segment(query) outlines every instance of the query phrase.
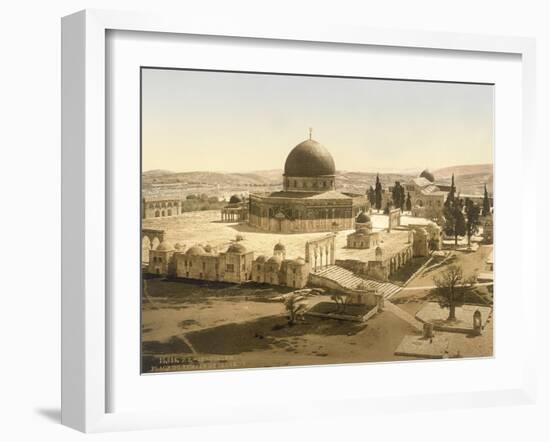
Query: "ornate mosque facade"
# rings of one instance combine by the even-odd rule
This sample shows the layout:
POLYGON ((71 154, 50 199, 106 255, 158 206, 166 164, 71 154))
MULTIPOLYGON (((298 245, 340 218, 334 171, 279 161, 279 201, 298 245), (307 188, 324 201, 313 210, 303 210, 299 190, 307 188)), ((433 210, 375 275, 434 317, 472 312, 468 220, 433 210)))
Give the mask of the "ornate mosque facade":
POLYGON ((360 212, 370 210, 370 205, 365 195, 343 193, 336 190, 335 164, 332 156, 324 146, 312 139, 310 131, 310 138, 295 146, 286 159, 283 176, 283 190, 266 194, 251 194, 249 198, 249 209, 248 222, 250 226, 268 232, 291 233, 303 233, 337 231, 353 228, 355 218, 360 212))

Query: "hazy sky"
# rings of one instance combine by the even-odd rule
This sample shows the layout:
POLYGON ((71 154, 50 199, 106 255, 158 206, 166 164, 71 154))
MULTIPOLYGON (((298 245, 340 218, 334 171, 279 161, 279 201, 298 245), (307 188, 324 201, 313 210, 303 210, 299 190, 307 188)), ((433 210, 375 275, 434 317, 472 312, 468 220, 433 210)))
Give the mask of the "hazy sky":
POLYGON ((338 170, 359 171, 378 171, 435 169, 446 166, 492 162, 493 128, 493 86, 481 85, 414 82, 405 81, 210 72, 152 69, 142 69, 142 146, 143 170, 164 169, 175 171, 217 171, 240 172, 283 168, 286 156, 295 145, 308 138, 308 128, 313 127, 313 138, 327 147, 333 156, 338 170))

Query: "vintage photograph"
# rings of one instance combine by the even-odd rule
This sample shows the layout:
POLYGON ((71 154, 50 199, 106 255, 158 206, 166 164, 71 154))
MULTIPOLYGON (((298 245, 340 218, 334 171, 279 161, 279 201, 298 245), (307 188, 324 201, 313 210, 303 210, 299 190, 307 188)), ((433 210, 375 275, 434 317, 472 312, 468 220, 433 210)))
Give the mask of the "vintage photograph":
POLYGON ((152 373, 482 357, 493 357, 493 198, 494 85, 487 84, 175 69, 148 67, 141 68, 141 280, 141 373, 152 373))

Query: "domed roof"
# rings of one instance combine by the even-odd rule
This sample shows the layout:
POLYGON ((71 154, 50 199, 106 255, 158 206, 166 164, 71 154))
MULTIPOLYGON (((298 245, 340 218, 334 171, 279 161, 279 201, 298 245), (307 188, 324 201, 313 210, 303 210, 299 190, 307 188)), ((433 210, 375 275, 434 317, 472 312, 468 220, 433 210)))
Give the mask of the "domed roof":
POLYGON ((259 263, 265 263, 267 259, 268 258, 264 255, 260 255, 256 258, 256 262, 259 263))
POLYGON ((241 254, 246 252, 246 248, 241 244, 237 243, 234 243, 229 246, 226 253, 236 253, 241 254))
POLYGON ((300 257, 296 258, 293 262, 295 263, 293 264, 301 265, 305 265, 305 260, 303 258, 300 257))
POLYGON ((361 211, 356 218, 356 222, 359 223, 367 223, 371 221, 370 217, 365 213, 366 212, 361 211))
POLYGON ((367 235, 370 233, 369 229, 368 229, 364 227, 357 229, 356 233, 360 234, 367 235))
POLYGON ((244 200, 241 199, 243 198, 236 194, 235 194, 231 196, 229 202, 231 204, 235 204, 240 203, 244 200))
POLYGON ((204 246, 204 251, 209 254, 213 252, 213 249, 211 245, 208 244, 204 246))
POLYGON ((274 251, 285 251, 286 249, 284 245, 280 242, 278 242, 274 247, 274 251))
POLYGON ((194 245, 187 250, 185 254, 188 255, 205 255, 206 253, 204 249, 199 245, 194 245))
POLYGON ((419 176, 424 178, 433 183, 435 180, 433 173, 431 173, 428 169, 424 169, 419 176))
POLYGON ((165 252, 169 251, 173 251, 174 249, 171 243, 170 243, 165 240, 157 247, 156 251, 165 251, 165 252))
POLYGON ((285 164, 284 171, 284 176, 305 177, 311 177, 335 174, 335 164, 331 155, 327 149, 319 143, 311 138, 294 147, 287 157, 285 164))
POLYGON ((267 262, 270 263, 276 263, 278 264, 282 262, 282 258, 279 256, 273 256, 269 258, 267 262))

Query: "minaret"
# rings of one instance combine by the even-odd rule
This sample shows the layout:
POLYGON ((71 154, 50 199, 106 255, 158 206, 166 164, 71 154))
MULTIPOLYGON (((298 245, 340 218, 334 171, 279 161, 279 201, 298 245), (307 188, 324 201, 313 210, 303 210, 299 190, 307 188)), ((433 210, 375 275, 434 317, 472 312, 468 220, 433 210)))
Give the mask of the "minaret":
POLYGON ((312 130, 313 130, 311 126, 309 129, 309 140, 312 140, 312 130))

